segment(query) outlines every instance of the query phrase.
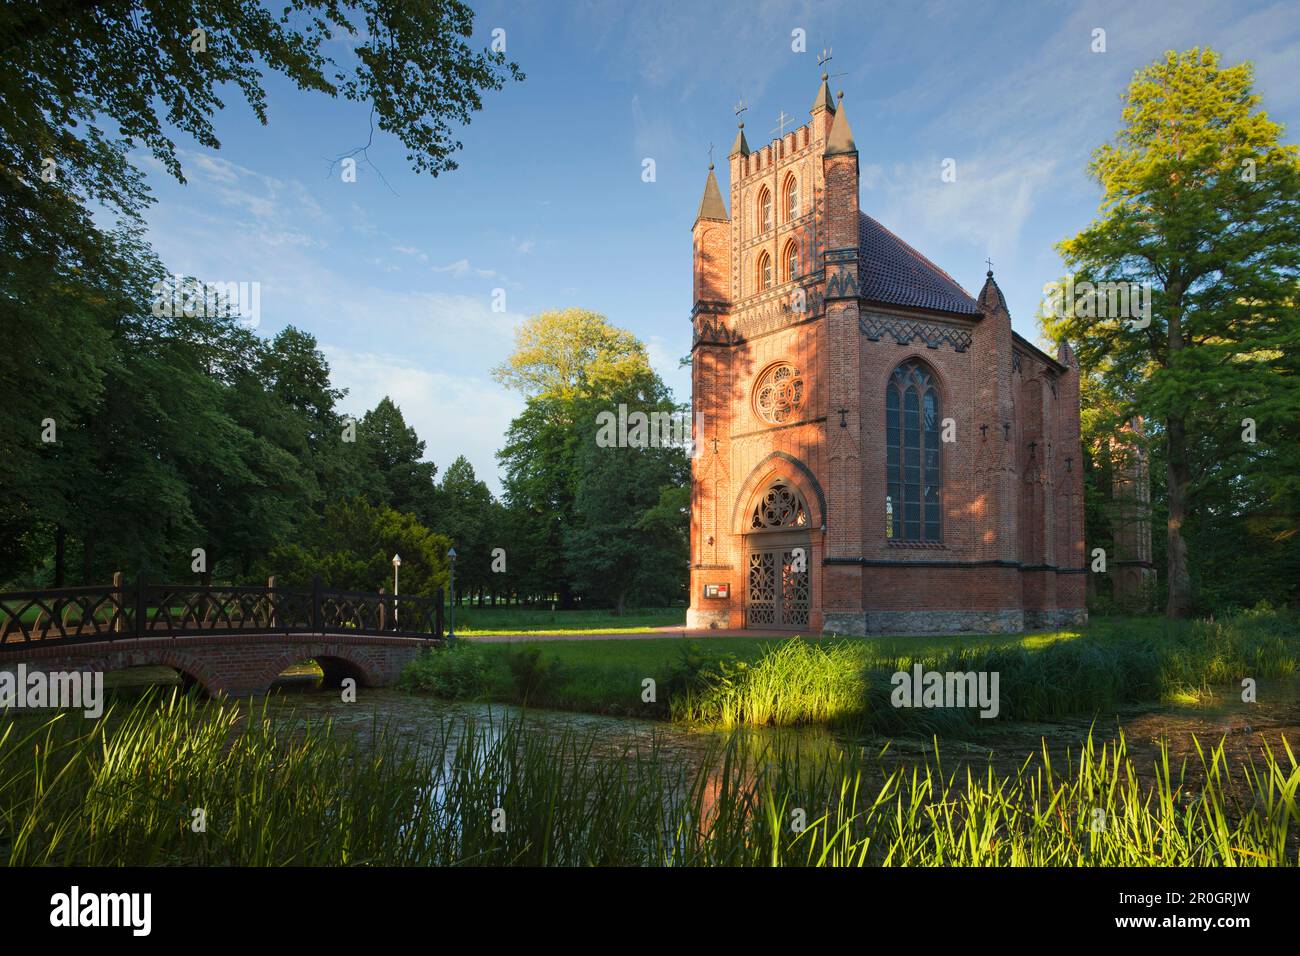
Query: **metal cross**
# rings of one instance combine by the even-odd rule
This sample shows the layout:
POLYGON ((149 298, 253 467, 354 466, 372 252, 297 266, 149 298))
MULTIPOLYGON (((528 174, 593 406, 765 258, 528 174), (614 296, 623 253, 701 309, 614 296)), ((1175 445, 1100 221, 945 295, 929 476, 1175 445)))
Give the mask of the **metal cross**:
POLYGON ((991 274, 993 265, 991 258, 986 258, 986 263, 989 271, 991 274))
POLYGON ((793 122, 793 118, 786 115, 782 109, 779 114, 778 119, 779 125, 770 132, 774 133, 779 131, 782 137, 784 134, 784 125, 793 122))

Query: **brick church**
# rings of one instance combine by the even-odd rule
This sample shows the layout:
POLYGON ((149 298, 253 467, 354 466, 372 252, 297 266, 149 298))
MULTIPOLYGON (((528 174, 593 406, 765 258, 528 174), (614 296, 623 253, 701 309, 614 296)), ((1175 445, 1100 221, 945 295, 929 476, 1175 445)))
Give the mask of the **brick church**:
POLYGON ((991 271, 977 297, 859 207, 859 155, 843 103, 831 99, 824 73, 807 124, 751 151, 741 126, 729 156, 729 204, 722 195, 711 164, 693 233, 692 385, 698 454, 693 461, 690 549, 691 597, 688 626, 834 633, 1005 632, 1078 624, 1086 620, 1078 365, 1067 345, 1051 357, 1013 331, 1007 305, 991 271))

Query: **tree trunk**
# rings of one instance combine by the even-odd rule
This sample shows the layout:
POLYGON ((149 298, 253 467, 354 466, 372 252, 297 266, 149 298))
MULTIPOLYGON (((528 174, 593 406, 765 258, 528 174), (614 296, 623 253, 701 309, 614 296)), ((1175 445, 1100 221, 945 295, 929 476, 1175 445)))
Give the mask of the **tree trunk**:
MULTIPOLYGON (((1166 425, 1168 514, 1167 527, 1167 584, 1168 590, 1166 614, 1169 618, 1185 618, 1191 615, 1191 585, 1188 569, 1186 544, 1182 533, 1187 514, 1187 494, 1189 482, 1185 420, 1181 413, 1170 413, 1166 425)), ((1171 280, 1166 287, 1168 299, 1168 368, 1179 369, 1179 355, 1185 344, 1181 331, 1181 319, 1183 286, 1181 280, 1171 280)))
POLYGON ((1176 619, 1190 617, 1192 608, 1191 586, 1186 543, 1182 532, 1187 513, 1187 489, 1189 482, 1187 458, 1185 424, 1182 415, 1170 416, 1166 424, 1168 469, 1167 574, 1168 594, 1166 612, 1167 617, 1176 619))
POLYGON ((626 590, 621 590, 618 595, 616 608, 615 611, 615 616, 622 617, 624 613, 625 606, 626 590))

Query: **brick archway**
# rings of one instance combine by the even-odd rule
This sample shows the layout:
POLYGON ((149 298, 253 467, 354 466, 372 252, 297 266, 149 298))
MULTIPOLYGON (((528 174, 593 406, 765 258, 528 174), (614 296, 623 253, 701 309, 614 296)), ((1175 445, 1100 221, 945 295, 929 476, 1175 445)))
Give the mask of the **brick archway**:
POLYGON ((809 510, 808 532, 820 531, 824 526, 826 510, 825 499, 822 489, 812 472, 803 462, 791 455, 780 451, 770 453, 755 466, 740 487, 734 501, 731 519, 731 529, 734 534, 748 534, 748 519, 757 498, 774 479, 782 478, 789 482, 802 496, 809 510))
POLYGON ((234 696, 264 693, 286 668, 303 660, 314 659, 321 663, 328 685, 352 676, 360 687, 387 686, 395 682, 404 667, 429 646, 429 641, 356 635, 227 634, 131 639, 64 645, 26 647, 0 658, 0 667, 24 663, 30 671, 96 671, 105 673, 147 666, 166 666, 180 673, 185 680, 199 685, 210 695, 228 694, 234 696))

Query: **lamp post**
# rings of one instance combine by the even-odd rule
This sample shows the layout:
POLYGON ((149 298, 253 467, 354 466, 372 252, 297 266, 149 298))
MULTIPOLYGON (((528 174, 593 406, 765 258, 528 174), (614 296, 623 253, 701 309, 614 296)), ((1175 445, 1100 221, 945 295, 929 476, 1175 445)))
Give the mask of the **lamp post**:
POLYGON ((455 591, 454 584, 454 570, 457 554, 453 546, 446 552, 449 559, 449 597, 450 601, 449 608, 449 622, 448 639, 455 639, 454 626, 455 591))
POLYGON ((395 553, 392 559, 394 574, 393 599, 394 606, 393 611, 394 630, 398 629, 398 603, 397 598, 398 594, 399 570, 401 563, 400 554, 395 553))

